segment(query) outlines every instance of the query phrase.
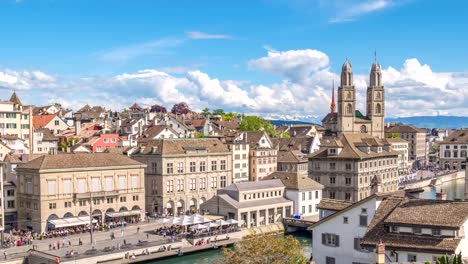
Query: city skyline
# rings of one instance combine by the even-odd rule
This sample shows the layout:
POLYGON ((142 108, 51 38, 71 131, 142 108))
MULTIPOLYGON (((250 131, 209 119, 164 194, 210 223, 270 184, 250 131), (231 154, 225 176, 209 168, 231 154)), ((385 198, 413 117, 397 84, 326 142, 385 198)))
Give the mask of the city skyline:
MULTIPOLYGON (((113 1, 89 2, 91 1, 0 1, 0 20, 9 26, 3 33, 3 48, 0 52, 0 88, 5 92, 1 99, 7 99, 7 91, 16 90, 25 103, 39 105, 55 102, 77 109, 85 104, 102 105, 115 110, 120 110, 136 102, 142 105, 160 104, 170 108, 176 102, 185 101, 196 111, 207 107, 260 115, 270 118, 302 119, 323 117, 329 110, 332 79, 338 87, 341 66, 347 56, 353 66, 354 77, 358 98, 364 98, 375 50, 382 67, 387 103, 387 117, 422 115, 466 115, 468 104, 464 99, 468 94, 468 72, 465 64, 466 56, 462 49, 467 40, 463 33, 462 6, 454 10, 436 3, 423 3, 419 1, 352 1, 345 5, 340 1, 258 1, 243 5, 227 4, 219 5, 211 1, 194 4, 184 0, 176 3, 141 1, 136 5, 125 1, 115 5, 113 1), (402 32, 401 27, 414 24, 402 32), (433 18, 443 19, 443 25, 433 18), (417 15, 410 16, 417 9, 417 15)), ((365 112, 365 106, 358 102, 357 109, 365 112)))

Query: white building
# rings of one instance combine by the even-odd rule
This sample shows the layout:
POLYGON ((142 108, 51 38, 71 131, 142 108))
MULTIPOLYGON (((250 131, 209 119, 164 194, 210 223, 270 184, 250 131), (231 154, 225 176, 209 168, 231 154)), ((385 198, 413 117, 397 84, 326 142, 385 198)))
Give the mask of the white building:
POLYGON ((374 216, 377 208, 380 203, 382 198, 374 194, 322 219, 310 227, 309 230, 312 230, 312 253, 316 263, 327 264, 372 263, 375 258, 374 253, 360 247, 360 241, 364 236, 371 220, 374 216))
POLYGON ((443 169, 455 169, 462 170, 466 168, 466 161, 468 149, 468 129, 455 131, 446 138, 440 144, 440 162, 439 167, 443 169))
POLYGON ((33 118, 33 123, 34 129, 39 129, 46 128, 51 129, 52 133, 57 134, 69 128, 68 124, 62 119, 57 115, 54 115, 44 114, 42 115, 34 115, 33 118))
POLYGON ((22 139, 15 136, 3 135, 0 139, 7 147, 11 149, 11 153, 14 154, 28 154, 29 152, 28 142, 22 139))
POLYGON ((322 189, 325 187, 303 174, 296 172, 282 172, 278 171, 270 175, 265 179, 280 179, 285 186, 285 197, 288 199, 293 201, 293 208, 292 215, 300 215, 304 217, 311 216, 317 216, 317 221, 319 216, 318 204, 320 203, 322 196, 322 189))
POLYGON ((50 130, 46 128, 42 129, 39 129, 35 130, 33 134, 32 153, 35 154, 52 154, 56 152, 58 147, 57 142, 58 144, 58 138, 52 134, 50 130))
POLYGON ((411 167, 409 163, 409 154, 408 156, 409 148, 409 142, 403 139, 399 138, 388 138, 387 140, 391 145, 391 149, 400 153, 398 156, 397 163, 398 167, 398 171, 400 175, 404 173, 411 167))
POLYGON ((249 180, 249 144, 248 144, 241 140, 240 140, 227 144, 232 153, 233 175, 233 183, 243 182, 249 180))

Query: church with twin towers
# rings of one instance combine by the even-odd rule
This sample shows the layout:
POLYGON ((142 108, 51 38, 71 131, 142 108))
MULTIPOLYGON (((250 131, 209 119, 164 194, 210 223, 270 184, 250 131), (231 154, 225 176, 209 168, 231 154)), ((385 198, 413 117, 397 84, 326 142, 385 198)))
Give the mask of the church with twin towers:
POLYGON ((346 59, 342 67, 341 74, 341 81, 338 90, 338 109, 336 110, 334 91, 334 86, 332 89, 332 99, 330 112, 322 121, 324 127, 328 133, 339 136, 345 133, 360 133, 378 137, 384 138, 385 95, 382 83, 382 74, 380 65, 376 58, 371 67, 369 85, 367 89, 366 108, 366 113, 365 115, 356 109, 356 90, 353 81, 353 75, 351 63, 346 59))

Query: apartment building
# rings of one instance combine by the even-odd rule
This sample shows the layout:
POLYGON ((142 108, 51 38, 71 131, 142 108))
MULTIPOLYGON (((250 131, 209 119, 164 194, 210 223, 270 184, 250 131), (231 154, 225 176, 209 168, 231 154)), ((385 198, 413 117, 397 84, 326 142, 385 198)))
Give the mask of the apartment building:
POLYGON ((132 154, 132 158, 148 165, 145 174, 146 202, 146 210, 153 213, 171 215, 184 214, 188 212, 199 212, 201 204, 214 196, 219 188, 223 188, 232 183, 232 154, 227 145, 217 138, 204 138, 194 139, 181 138, 177 139, 158 139, 149 141, 132 154))
POLYGON ((397 136, 409 142, 409 160, 413 163, 413 167, 417 168, 423 166, 427 163, 428 159, 428 149, 425 130, 411 125, 394 125, 385 127, 385 133, 386 137, 397 136))
POLYGON ((398 165, 397 161, 399 153, 391 149, 391 145, 386 140, 371 136, 360 134, 344 134, 337 138, 331 137, 322 139, 321 149, 309 157, 309 177, 325 186, 323 193, 324 198, 336 199, 352 201, 358 201, 378 192, 389 192, 398 190, 398 177, 397 173, 398 165))
POLYGON ((0 101, 0 135, 9 135, 18 137, 26 141, 27 145, 29 146, 31 145, 32 131, 33 126, 32 119, 32 107, 28 106, 23 106, 19 98, 14 91, 9 101, 0 101))
POLYGON ((258 181, 269 175, 277 170, 277 158, 278 148, 264 131, 247 131, 241 133, 234 141, 243 141, 249 144, 249 157, 250 177, 250 181, 258 181))
POLYGON ((248 181, 249 179, 249 144, 243 141, 234 141, 227 144, 232 153, 232 161, 233 181, 234 183, 248 181))
POLYGON ((462 170, 466 168, 466 163, 468 148, 468 129, 455 131, 443 140, 440 144, 440 162, 439 167, 443 169, 453 169, 462 170))
POLYGON ((75 154, 43 155, 17 167, 16 172, 18 176, 17 185, 17 208, 19 221, 17 226, 22 229, 30 228, 38 232, 68 226, 89 225, 91 215, 94 221, 103 222, 123 219, 128 222, 132 219, 139 219, 144 217, 145 194, 144 185, 144 169, 146 165, 120 154, 102 153, 92 154, 83 153, 75 154))
POLYGON ((405 174, 407 171, 411 166, 409 163, 409 142, 403 139, 399 138, 387 138, 387 140, 390 144, 392 150, 399 152, 398 161, 397 159, 398 169, 399 175, 405 174))

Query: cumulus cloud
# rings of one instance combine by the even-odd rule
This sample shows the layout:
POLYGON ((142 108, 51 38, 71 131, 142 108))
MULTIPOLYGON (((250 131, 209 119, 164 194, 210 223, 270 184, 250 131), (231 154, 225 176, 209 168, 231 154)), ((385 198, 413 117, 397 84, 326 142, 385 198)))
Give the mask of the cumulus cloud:
POLYGON ((321 51, 309 49, 303 50, 292 50, 281 52, 270 50, 267 56, 257 59, 249 61, 249 66, 255 69, 278 74, 292 81, 297 82, 301 81, 312 73, 329 65, 329 59, 327 55, 321 51))
MULTIPOLYGON (((199 70, 178 71, 176 75, 162 69, 147 69, 106 77, 82 77, 76 78, 52 75, 41 71, 14 71, 8 70, 0 71, 0 87, 8 89, 16 89, 24 103, 39 105, 54 102, 59 102, 76 110, 85 104, 102 105, 114 110, 119 110, 129 107, 135 101, 145 106, 160 104, 170 108, 174 104, 182 101, 188 103, 192 109, 198 111, 206 107, 212 109, 221 108, 227 111, 235 111, 250 114, 258 114, 269 118, 310 119, 318 121, 328 113, 331 99, 331 80, 339 80, 339 73, 331 71, 328 57, 325 53, 315 50, 293 50, 289 51, 269 51, 265 57, 254 59, 248 62, 250 68, 272 73, 284 79, 271 85, 242 80, 222 80, 199 70)), ((390 66, 383 67, 383 80, 386 90, 386 117, 421 115, 450 114, 455 115, 466 115, 468 109, 468 72, 451 73, 435 72, 429 66, 413 58, 403 61, 400 67, 390 66)), ((354 82, 357 92, 357 108, 365 112, 366 91, 369 77, 366 72, 354 74, 354 82)))

